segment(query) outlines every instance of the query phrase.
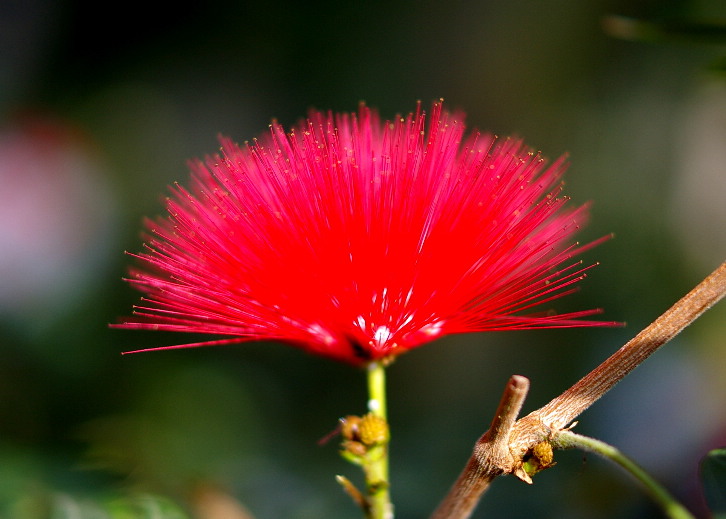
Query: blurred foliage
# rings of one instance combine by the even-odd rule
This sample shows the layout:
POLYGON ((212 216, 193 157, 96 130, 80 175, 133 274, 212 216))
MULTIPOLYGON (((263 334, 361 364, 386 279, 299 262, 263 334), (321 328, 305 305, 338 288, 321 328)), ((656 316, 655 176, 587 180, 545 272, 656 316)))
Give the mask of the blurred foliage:
MULTIPOLYGON (((247 509, 259 519, 355 518, 359 512, 335 484, 334 475, 357 476, 331 445, 317 446, 341 416, 365 411, 365 374, 272 343, 123 356, 121 351, 178 342, 169 334, 111 331, 106 324, 129 312, 139 296, 120 281, 130 260, 122 251, 138 251, 141 218, 161 213, 166 184, 187 178, 185 160, 216 151, 219 132, 242 142, 263 132, 272 116, 287 125, 304 116, 309 107, 350 111, 363 99, 389 117, 440 97, 468 113, 468 124, 503 135, 515 133, 552 158, 569 151, 572 164, 566 191, 576 204, 594 199, 592 223, 581 235, 585 241, 614 231, 616 239, 588 253, 586 260, 600 261, 578 294, 556 304, 560 311, 603 306, 607 320, 628 321, 628 329, 521 332, 449 337, 401 357, 389 370, 393 497, 399 519, 426 517, 455 479, 490 418, 508 375, 519 372, 533 381, 525 412, 540 406, 575 381, 679 298, 725 258, 726 83, 722 79, 724 2, 717 0, 443 2, 199 2, 160 11, 135 1, 112 5, 84 0, 38 0, 0 5, 0 155, 0 519, 127 517, 249 518, 247 509), (657 25, 675 38, 614 38, 602 28, 614 19, 657 25)), ((612 443, 650 470, 694 510, 706 514, 696 469, 702 453, 726 444, 725 309, 722 303, 646 363, 581 418, 579 431, 612 443)), ((660 517, 643 494, 597 461, 569 451, 557 455, 558 467, 540 474, 532 487, 508 478, 497 481, 474 516, 625 518, 660 517), (512 508, 512 500, 538 505, 512 508)))
POLYGON ((726 450, 725 448, 711 450, 702 460, 700 470, 704 488, 706 500, 714 519, 721 519, 726 517, 726 450))
POLYGON ((726 20, 692 20, 681 18, 658 20, 642 20, 616 15, 605 16, 603 23, 603 27, 606 33, 616 38, 660 44, 669 43, 717 45, 722 54, 711 62, 708 67, 712 72, 721 73, 726 73, 726 57, 723 53, 726 46, 726 20))
POLYGON ((703 22, 680 19, 657 21, 647 21, 618 16, 609 16, 604 19, 604 27, 607 33, 615 37, 631 40, 661 43, 668 42, 702 43, 726 45, 726 21, 703 22))

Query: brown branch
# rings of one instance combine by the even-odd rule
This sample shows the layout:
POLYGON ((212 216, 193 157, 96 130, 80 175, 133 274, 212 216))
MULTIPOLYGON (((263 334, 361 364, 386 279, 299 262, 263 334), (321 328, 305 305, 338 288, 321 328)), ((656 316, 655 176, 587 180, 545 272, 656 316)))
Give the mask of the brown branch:
POLYGON ((527 482, 532 481, 522 467, 524 459, 538 443, 545 441, 563 429, 660 347, 669 341, 707 310, 726 295, 726 261, 678 302, 601 364, 563 393, 541 408, 518 420, 512 425, 509 420, 519 412, 529 385, 526 378, 518 376, 512 377, 490 429, 477 443, 466 467, 431 519, 464 519, 469 518, 480 498, 495 478, 503 474, 510 473, 527 482), (525 388, 517 405, 507 407, 506 403, 512 382, 515 378, 525 388))
POLYGON ((543 407, 518 421, 514 428, 512 436, 512 446, 515 451, 525 453, 532 444, 542 440, 554 431, 564 428, 659 348, 670 340, 726 295, 726 261, 716 270, 653 322, 592 371, 571 387, 543 407))
POLYGON ((509 450, 509 436, 525 400, 529 387, 529 380, 525 377, 514 375, 508 381, 496 412, 489 429, 477 442, 470 460, 447 496, 431 517, 431 519, 468 518, 474 510, 481 496, 496 477, 506 472, 508 467, 512 466, 514 462, 509 450))

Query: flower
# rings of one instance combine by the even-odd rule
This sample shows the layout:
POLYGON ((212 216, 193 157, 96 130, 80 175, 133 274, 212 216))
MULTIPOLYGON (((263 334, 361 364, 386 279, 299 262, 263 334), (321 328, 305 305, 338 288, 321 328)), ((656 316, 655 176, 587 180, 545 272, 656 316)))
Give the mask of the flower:
POLYGON ((571 238, 587 219, 587 205, 568 209, 566 197, 561 196, 561 176, 567 165, 564 157, 549 166, 543 157, 526 148, 521 140, 477 133, 465 134, 464 113, 449 113, 436 101, 428 115, 418 103, 415 113, 382 123, 375 111, 362 104, 357 114, 312 113, 289 134, 274 120, 267 135, 242 146, 221 137, 221 154, 191 163, 191 188, 174 185, 167 203, 168 217, 147 222, 146 252, 135 255, 142 267, 132 270, 129 282, 147 295, 135 314, 117 327, 217 334, 225 339, 156 348, 167 349, 267 339, 287 342, 309 352, 358 365, 391 358, 444 335, 478 331, 606 325, 615 324, 582 319, 600 311, 588 310, 561 314, 529 311, 573 291, 573 287, 590 267, 572 258, 606 238, 580 247, 571 238))

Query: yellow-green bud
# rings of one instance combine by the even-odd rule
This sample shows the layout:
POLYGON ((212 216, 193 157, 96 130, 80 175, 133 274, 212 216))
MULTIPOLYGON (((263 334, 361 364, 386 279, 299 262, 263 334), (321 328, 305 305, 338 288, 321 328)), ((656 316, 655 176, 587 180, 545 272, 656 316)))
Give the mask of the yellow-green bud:
POLYGON ((387 423, 382 417, 369 413, 362 417, 358 426, 358 432, 361 442, 366 445, 370 446, 387 443, 389 439, 389 428, 387 423))

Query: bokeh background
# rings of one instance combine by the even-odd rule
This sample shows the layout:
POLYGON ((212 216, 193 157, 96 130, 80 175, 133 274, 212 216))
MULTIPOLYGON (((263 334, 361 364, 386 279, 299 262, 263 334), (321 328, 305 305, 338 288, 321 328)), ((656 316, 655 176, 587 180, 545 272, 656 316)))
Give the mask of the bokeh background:
MULTIPOLYGON (((178 342, 168 334, 108 330, 107 324, 128 313, 139 296, 121 281, 129 261, 123 250, 139 251, 142 217, 161 213, 167 184, 187 179, 186 160, 216 151, 219 132, 242 142, 264 132, 271 117, 292 125, 312 107, 351 112, 362 99, 388 117, 443 97, 448 105, 466 110, 469 125, 502 135, 517 134, 551 157, 571 153, 567 190, 576 203, 594 200, 593 219, 582 240, 614 232, 617 238, 588 253, 586 260, 601 262, 576 295, 557 303, 558 310, 604 307, 606 319, 627 321, 627 328, 495 333, 446 338, 402 357, 389 370, 393 495, 399 519, 425 518, 447 491, 490 421, 507 377, 516 372, 533 380, 525 412, 539 407, 578 379, 673 303, 726 258, 726 84, 721 63, 726 51, 717 31, 687 25, 726 21, 726 5, 720 0, 669 1, 291 2, 194 2, 164 7, 154 2, 103 3, 84 0, 6 0, 0 8, 0 518, 198 517, 204 519, 238 519, 248 511, 259 519, 357 518, 361 515, 332 479, 337 473, 359 482, 358 470, 338 457, 336 444, 317 445, 343 415, 365 412, 364 374, 272 343, 122 356, 121 351, 178 342), (635 30, 617 16, 662 23, 673 31, 670 37, 635 30)), ((698 514, 705 514, 697 480, 698 459, 709 449, 726 444, 726 307, 722 303, 664 348, 582 416, 578 431, 611 442, 636 459, 698 514)), ((537 476, 533 487, 502 477, 482 501, 474 517, 640 518, 660 516, 637 486, 615 467, 581 452, 561 452, 558 466, 537 476)))

